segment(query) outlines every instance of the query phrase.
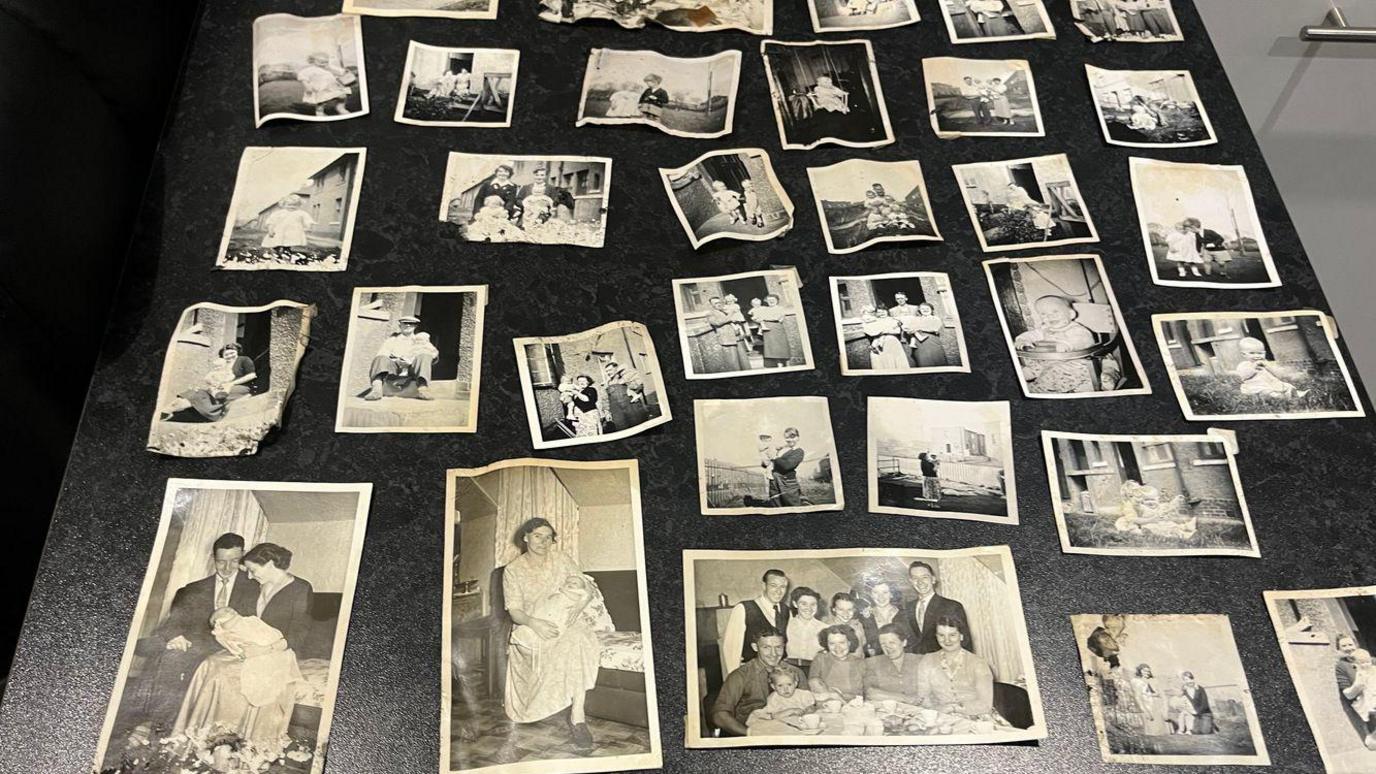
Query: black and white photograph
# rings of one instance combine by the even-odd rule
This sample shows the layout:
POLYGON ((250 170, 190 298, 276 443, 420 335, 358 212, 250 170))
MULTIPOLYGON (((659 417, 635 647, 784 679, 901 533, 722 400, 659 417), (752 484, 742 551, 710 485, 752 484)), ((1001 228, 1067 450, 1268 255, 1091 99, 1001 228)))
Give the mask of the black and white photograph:
POLYGON ((889 375, 937 373, 970 373, 970 367, 962 325, 948 276, 938 272, 910 272, 859 276, 830 277, 834 315, 843 376, 889 375))
POLYGON ((914 0, 807 0, 808 7, 814 31, 818 33, 887 29, 917 23, 921 18, 914 0))
POLYGON ((922 60, 928 107, 934 132, 941 139, 990 136, 1037 137, 1045 136, 1031 68, 1027 60, 997 60, 933 57, 922 60))
POLYGON ((875 513, 961 519, 1013 525, 1019 522, 1013 465, 1010 409, 1008 401, 955 401, 869 396, 867 405, 868 471, 869 512, 875 513))
POLYGON ((1376 769, 1376 667, 1372 655, 1376 650, 1376 586, 1346 588, 1268 591, 1263 594, 1291 678, 1317 746, 1327 774, 1365 774, 1376 769))
POLYGON ((984 266, 994 303, 1024 395, 1033 398, 1069 399, 1151 394, 1150 387, 1100 258, 1094 255, 1059 255, 985 261, 984 266))
POLYGON ((604 245, 612 163, 611 158, 567 156, 506 156, 450 152, 438 220, 458 225, 461 238, 469 242, 559 244, 600 248, 604 245))
POLYGON ((425 17, 459 19, 496 19, 498 10, 498 0, 343 0, 343 12, 361 15, 392 17, 425 17))
POLYGON ((677 321, 685 375, 689 380, 765 375, 790 371, 812 370, 814 363, 800 295, 801 282, 794 267, 713 277, 673 280, 673 286, 677 321))
POLYGON ((542 20, 559 23, 574 23, 589 19, 610 21, 628 29, 642 28, 652 23, 680 32, 712 32, 724 30, 738 30, 757 35, 768 35, 773 33, 773 0, 646 0, 636 3, 624 3, 613 0, 539 0, 539 16, 542 20))
POLYGON ((440 726, 440 771, 527 774, 534 772, 606 772, 661 768, 662 762, 643 543, 639 472, 636 460, 582 462, 514 458, 475 469, 453 469, 447 472, 440 726))
POLYGON ((465 48, 433 46, 411 40, 393 120, 400 123, 425 126, 488 128, 510 127, 518 77, 520 51, 512 49, 465 48))
POLYGON ((1146 253, 1154 282, 1167 286, 1247 289, 1277 287, 1280 283, 1258 214, 1247 175, 1243 166, 1181 163, 1134 157, 1129 159, 1131 183, 1146 253))
POLYGON ((1075 26, 1093 42, 1164 43, 1182 41, 1183 37, 1173 11, 1171 0, 1068 0, 1075 26))
POLYGON ((317 17, 303 17, 286 14, 272 14, 255 18, 252 30, 255 127, 274 119, 290 119, 306 121, 338 121, 367 114, 369 110, 360 16, 345 14, 317 17))
POLYGON ((1314 309, 1278 312, 1206 312, 1153 315, 1152 322, 1163 361, 1185 419, 1201 421, 1300 419, 1366 416, 1348 366, 1338 347, 1332 319, 1314 309))
POLYGON ((717 138, 732 132, 742 53, 731 50, 700 58, 671 57, 653 51, 594 48, 590 52, 582 88, 577 125, 647 125, 671 135, 690 138, 717 138))
POLYGON ((982 249, 986 252, 994 252, 1098 242, 1099 238, 1065 153, 1005 161, 954 165, 952 169, 961 188, 967 210, 982 249))
POLYGON ((879 161, 867 159, 849 159, 824 167, 812 167, 807 170, 828 250, 832 254, 852 253, 880 243, 899 242, 942 241, 942 237, 935 223, 920 163, 916 161, 879 161))
POLYGON ((361 287, 354 290, 338 398, 335 431, 346 433, 456 433, 477 431, 477 423, 487 285, 447 286, 361 287))
POLYGON ((235 270, 343 271, 347 269, 366 157, 365 148, 246 147, 242 154, 216 263, 218 269, 235 270))
POLYGON ((1070 616, 1088 688, 1101 754, 1105 763, 1212 766, 1242 765, 1269 766, 1270 761, 1228 616, 1212 614, 1171 615, 1085 614, 1070 616))
POLYGON ((827 397, 814 396, 764 397, 756 399, 694 400, 695 422, 701 512, 705 515, 792 514, 844 510, 844 499, 827 397))
POLYGON ((710 152, 677 169, 660 168, 659 173, 675 214, 695 249, 718 239, 761 241, 772 239, 787 233, 793 226, 793 203, 775 175, 769 153, 757 147, 710 152))
POLYGON ((893 143, 894 138, 870 42, 866 39, 831 42, 789 42, 769 40, 761 43, 761 50, 781 143, 785 150, 807 150, 827 143, 854 148, 870 148, 893 143))
POLYGON ((1042 434, 1052 505, 1064 553, 1130 556, 1231 556, 1259 558, 1260 554, 1236 464, 1236 438, 1230 431, 1212 429, 1200 435, 1120 435, 1074 433, 1044 430, 1042 434))
POLYGON ((1218 143, 1213 127, 1188 70, 1106 70, 1086 64, 1086 69, 1097 114, 1107 142, 1114 145, 1143 148, 1194 147, 1218 143))
POLYGON ((167 456, 199 458, 251 455, 279 425, 297 380, 297 369, 308 344, 316 306, 281 300, 263 306, 239 307, 200 302, 183 311, 167 346, 146 449, 167 456))
POLYGON ((986 43, 1034 39, 1054 39, 1056 35, 1042 0, 938 0, 951 44, 986 43))
POLYGON ((1003 744, 1044 739, 1047 733, 1012 555, 1007 545, 948 550, 869 548, 785 550, 685 550, 683 555, 687 700, 686 746, 690 748, 1003 744))
POLYGON ((532 443, 537 450, 623 439, 671 421, 672 417, 653 341, 646 326, 638 322, 618 321, 570 335, 518 338, 513 341, 532 443))
POLYGON ((190 772, 273 772, 283 774, 323 774, 367 518, 372 484, 213 481, 168 479, 159 526, 106 713, 93 771, 186 774, 190 772))

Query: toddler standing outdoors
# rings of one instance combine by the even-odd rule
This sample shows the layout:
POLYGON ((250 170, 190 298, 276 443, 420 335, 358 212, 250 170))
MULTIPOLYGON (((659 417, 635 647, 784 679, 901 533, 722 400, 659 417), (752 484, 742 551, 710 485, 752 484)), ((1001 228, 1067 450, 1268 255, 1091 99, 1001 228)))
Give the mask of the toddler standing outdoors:
POLYGON ((348 113, 347 100, 352 91, 351 87, 345 85, 345 80, 352 79, 352 74, 341 66, 333 63, 327 53, 318 52, 307 55, 307 66, 297 72, 297 80, 303 84, 304 90, 302 100, 314 110, 316 116, 325 116, 330 109, 341 116, 348 113))

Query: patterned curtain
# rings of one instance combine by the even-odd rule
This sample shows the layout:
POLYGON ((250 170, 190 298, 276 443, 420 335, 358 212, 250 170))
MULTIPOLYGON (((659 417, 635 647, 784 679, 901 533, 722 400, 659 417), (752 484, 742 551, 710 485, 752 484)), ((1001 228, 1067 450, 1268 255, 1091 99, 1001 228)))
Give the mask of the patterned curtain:
POLYGON ((549 467, 524 466, 500 471, 500 482, 498 487, 495 544, 496 567, 502 567, 522 553, 513 540, 518 528, 529 518, 540 516, 551 522, 558 535, 558 547, 574 560, 578 561, 579 511, 577 503, 549 467))
POLYGON ((186 584, 208 576, 213 572, 212 545, 220 535, 230 532, 242 535, 248 548, 264 540, 267 525, 264 512, 251 491, 244 489, 184 489, 177 492, 174 512, 183 514, 182 529, 157 621, 165 614, 177 590, 186 584))
POLYGON ((962 603, 966 611, 975 645, 975 652, 987 660, 993 671, 997 681, 1008 683, 1019 683, 1024 675, 1024 666, 1020 657, 1020 648, 1012 623, 1018 614, 1009 601, 1009 586, 1001 576, 1002 569, 995 556, 988 566, 978 558, 966 557, 942 560, 939 567, 942 594, 962 603))

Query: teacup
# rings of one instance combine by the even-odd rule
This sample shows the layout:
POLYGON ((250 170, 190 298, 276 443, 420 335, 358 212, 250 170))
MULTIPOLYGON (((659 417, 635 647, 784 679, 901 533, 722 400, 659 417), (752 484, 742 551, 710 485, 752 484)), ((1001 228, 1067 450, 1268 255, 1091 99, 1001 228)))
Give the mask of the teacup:
POLYGON ((819 714, 815 713, 809 713, 801 716, 801 720, 805 729, 818 729, 821 725, 821 718, 819 714))

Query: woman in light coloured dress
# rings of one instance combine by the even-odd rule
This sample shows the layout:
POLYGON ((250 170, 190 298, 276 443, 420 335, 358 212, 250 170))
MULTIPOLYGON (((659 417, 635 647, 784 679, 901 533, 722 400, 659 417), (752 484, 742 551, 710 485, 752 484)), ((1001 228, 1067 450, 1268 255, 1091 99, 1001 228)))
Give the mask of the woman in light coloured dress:
POLYGON ((927 708, 972 719, 993 714, 993 674, 987 662, 980 656, 963 647, 962 621, 948 617, 937 620, 936 634, 939 650, 924 655, 918 666, 919 704, 927 708))

